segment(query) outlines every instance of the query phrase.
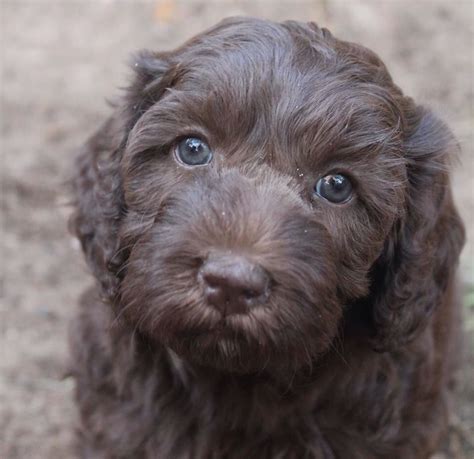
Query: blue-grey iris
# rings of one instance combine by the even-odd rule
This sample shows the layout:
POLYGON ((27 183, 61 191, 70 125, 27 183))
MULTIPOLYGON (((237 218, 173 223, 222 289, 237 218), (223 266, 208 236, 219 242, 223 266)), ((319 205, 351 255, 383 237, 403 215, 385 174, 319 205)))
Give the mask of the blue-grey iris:
POLYGON ((194 137, 190 137, 182 140, 176 146, 175 154, 178 160, 184 164, 191 166, 205 165, 210 163, 213 155, 209 146, 201 139, 194 137))
POLYGON ((315 186, 315 190, 316 194, 333 203, 343 203, 349 200, 352 195, 352 190, 353 190, 351 182, 347 177, 341 174, 329 174, 319 179, 315 186))

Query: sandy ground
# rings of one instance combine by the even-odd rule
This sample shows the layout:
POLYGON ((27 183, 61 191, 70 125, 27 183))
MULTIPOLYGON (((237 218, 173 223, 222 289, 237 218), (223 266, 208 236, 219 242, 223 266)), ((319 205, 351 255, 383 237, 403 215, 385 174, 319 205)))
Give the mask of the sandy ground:
MULTIPOLYGON (((69 210, 63 184, 68 174, 74 150, 110 112, 104 99, 116 96, 130 74, 125 64, 130 53, 141 48, 168 49, 226 15, 254 15, 280 20, 290 18, 315 21, 329 27, 337 36, 366 44, 382 56, 399 85, 418 100, 431 105, 449 122, 463 146, 461 165, 456 168, 453 181, 457 202, 466 221, 471 241, 474 234, 473 149, 473 1, 380 1, 287 1, 255 0, 243 2, 229 0, 140 2, 136 1, 10 1, 0 0, 1 92, 1 257, 2 281, 0 319, 0 458, 72 458, 71 445, 75 413, 72 401, 72 380, 62 377, 66 356, 66 328, 80 292, 90 281, 76 242, 67 234, 66 221, 69 210)), ((463 281, 468 287, 465 304, 467 353, 451 431, 445 448, 435 458, 474 458, 474 390, 473 385, 474 301, 473 297, 474 245, 470 242, 464 251, 462 265, 463 281)))

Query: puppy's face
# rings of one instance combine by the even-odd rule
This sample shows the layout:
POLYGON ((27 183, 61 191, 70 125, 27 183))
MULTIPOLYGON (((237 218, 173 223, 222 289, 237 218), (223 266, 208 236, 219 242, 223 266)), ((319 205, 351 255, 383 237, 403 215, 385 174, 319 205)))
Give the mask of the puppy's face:
POLYGON ((298 369, 328 351, 340 327, 345 308, 368 293, 370 271, 380 253, 397 217, 403 213, 406 173, 402 151, 402 125, 398 100, 401 96, 378 59, 368 51, 351 57, 338 41, 315 29, 312 43, 303 35, 312 32, 290 23, 284 26, 246 22, 222 25, 167 55, 164 75, 144 88, 138 98, 147 102, 130 131, 121 164, 126 217, 120 230, 121 246, 128 251, 128 261, 121 271, 121 312, 137 329, 190 361, 228 371, 251 372, 271 367, 298 369))

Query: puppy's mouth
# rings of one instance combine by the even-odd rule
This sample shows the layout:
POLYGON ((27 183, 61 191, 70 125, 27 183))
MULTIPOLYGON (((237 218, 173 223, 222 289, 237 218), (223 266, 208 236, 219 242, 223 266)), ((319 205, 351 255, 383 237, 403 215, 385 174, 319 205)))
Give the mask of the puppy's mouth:
POLYGON ((247 343, 246 337, 240 332, 233 329, 224 323, 225 319, 223 321, 219 322, 217 326, 206 331, 200 331, 193 333, 185 332, 187 333, 178 334, 177 337, 180 341, 187 342, 194 345, 207 347, 212 346, 216 346, 223 349, 238 348, 247 343))
MULTIPOLYGON (((196 340, 209 341, 231 341, 243 343, 247 343, 254 341, 252 337, 264 327, 268 332, 277 325, 270 307, 258 306, 251 311, 244 314, 236 314, 226 315, 217 311, 213 310, 211 314, 211 319, 205 324, 194 324, 187 328, 175 332, 176 338, 183 340, 198 341, 196 340)), ((209 310, 209 305, 204 307, 209 310)))
POLYGON ((206 366, 240 372, 256 371, 262 367, 263 353, 266 346, 259 346, 255 343, 252 343, 253 339, 242 331, 228 325, 227 318, 223 318, 215 327, 211 327, 207 331, 187 332, 178 332, 173 340, 168 344, 170 348, 191 362, 206 366))

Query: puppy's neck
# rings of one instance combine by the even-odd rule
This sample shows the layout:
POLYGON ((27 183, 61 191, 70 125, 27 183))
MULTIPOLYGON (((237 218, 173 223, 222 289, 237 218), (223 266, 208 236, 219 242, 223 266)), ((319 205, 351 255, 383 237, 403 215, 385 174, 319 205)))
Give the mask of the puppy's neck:
POLYGON ((127 394, 133 385, 148 387, 156 398, 166 397, 170 402, 168 409, 175 412, 188 411, 196 417, 195 421, 217 426, 225 430, 266 431, 274 431, 294 420, 302 419, 311 414, 325 386, 323 372, 318 375, 320 368, 313 367, 311 373, 307 370, 296 372, 272 371, 266 370, 258 373, 246 374, 231 373, 191 363, 160 344, 152 343, 135 330, 116 325, 110 329, 112 342, 115 383, 119 393, 127 394))
POLYGON ((175 389, 181 391, 202 417, 202 422, 211 422, 216 425, 225 426, 229 429, 258 430, 267 429, 271 431, 277 429, 279 424, 285 423, 290 417, 299 418, 302 416, 293 417, 296 411, 300 415, 309 410, 313 403, 315 392, 314 385, 309 382, 307 375, 300 374, 280 375, 266 371, 258 373, 244 374, 228 373, 218 370, 193 364, 183 359, 170 350, 165 349, 170 370, 175 379, 175 389), (220 422, 215 423, 218 417, 220 422))

